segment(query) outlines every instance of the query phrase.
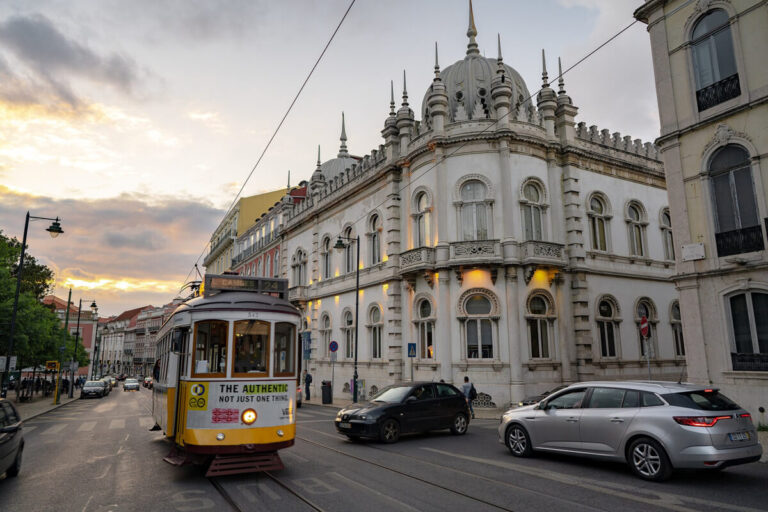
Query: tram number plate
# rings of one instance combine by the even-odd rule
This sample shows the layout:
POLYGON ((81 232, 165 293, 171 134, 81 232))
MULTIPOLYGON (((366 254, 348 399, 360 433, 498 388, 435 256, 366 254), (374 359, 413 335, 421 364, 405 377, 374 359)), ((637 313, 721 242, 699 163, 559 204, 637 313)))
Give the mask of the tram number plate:
POLYGON ((351 428, 351 423, 349 422, 340 422, 339 425, 340 428, 351 428))
POLYGON ((730 432, 729 437, 731 441, 746 441, 750 439, 750 435, 749 432, 738 432, 736 433, 731 433, 730 432))

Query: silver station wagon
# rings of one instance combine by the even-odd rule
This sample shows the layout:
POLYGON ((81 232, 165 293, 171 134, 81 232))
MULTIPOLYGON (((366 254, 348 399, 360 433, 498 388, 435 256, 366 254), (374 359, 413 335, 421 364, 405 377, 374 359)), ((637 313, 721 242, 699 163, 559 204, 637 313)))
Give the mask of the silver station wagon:
POLYGON ((634 382, 612 381, 576 383, 547 397, 538 404, 508 410, 503 416, 498 430, 500 442, 505 444, 515 457, 528 457, 535 451, 557 452, 626 462, 637 476, 646 480, 661 481, 669 478, 674 468, 722 469, 728 466, 758 461, 763 453, 750 414, 715 389, 695 385, 666 382, 634 382))

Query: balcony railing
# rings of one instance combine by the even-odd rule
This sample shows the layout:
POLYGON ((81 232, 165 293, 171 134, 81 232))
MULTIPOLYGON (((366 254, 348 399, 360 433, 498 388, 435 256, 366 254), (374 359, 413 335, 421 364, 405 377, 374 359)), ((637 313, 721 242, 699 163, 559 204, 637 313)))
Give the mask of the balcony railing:
POLYGON ((558 266, 564 266, 566 263, 563 244, 540 241, 527 241, 520 244, 520 257, 524 265, 535 264, 540 264, 558 266))
POLYGON ((720 233, 716 233, 716 238, 717 252, 720 257, 763 250, 764 244, 761 225, 720 233))
POLYGON ((734 371, 768 371, 768 354, 764 353, 731 353, 732 363, 734 371))
POLYGON ((697 91, 696 94, 697 98, 698 110, 700 112, 740 95, 740 86, 738 74, 734 74, 718 82, 697 91))
POLYGON ((458 263, 464 264, 465 262, 470 263, 500 263, 503 259, 501 248, 500 240, 477 240, 475 241, 470 241, 454 242, 450 243, 450 259, 458 263))
POLYGON ((429 268, 433 268, 435 261, 435 249, 431 247, 419 247, 414 249, 401 253, 400 258, 400 267, 403 272, 429 268))
POLYGON ((307 300, 308 293, 307 290, 308 286, 296 286, 288 289, 288 301, 303 301, 307 300))

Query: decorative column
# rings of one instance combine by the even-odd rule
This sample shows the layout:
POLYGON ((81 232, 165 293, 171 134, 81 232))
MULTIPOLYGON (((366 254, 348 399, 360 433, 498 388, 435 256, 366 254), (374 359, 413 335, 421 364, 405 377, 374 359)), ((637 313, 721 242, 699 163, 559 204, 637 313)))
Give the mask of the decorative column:
POLYGON ((453 343, 456 338, 455 334, 452 330, 452 319, 456 317, 455 311, 453 307, 450 286, 450 270, 447 268, 442 268, 438 274, 436 296, 438 297, 437 302, 438 315, 436 323, 434 336, 438 343, 437 348, 438 359, 440 366, 440 377, 449 383, 454 382, 453 369, 454 356, 453 343))
POLYGON ((520 324, 520 310, 518 296, 518 267, 514 266, 505 267, 504 277, 506 298, 506 316, 510 371, 510 402, 516 402, 525 397, 525 391, 522 370, 524 347, 522 334, 524 330, 520 324))

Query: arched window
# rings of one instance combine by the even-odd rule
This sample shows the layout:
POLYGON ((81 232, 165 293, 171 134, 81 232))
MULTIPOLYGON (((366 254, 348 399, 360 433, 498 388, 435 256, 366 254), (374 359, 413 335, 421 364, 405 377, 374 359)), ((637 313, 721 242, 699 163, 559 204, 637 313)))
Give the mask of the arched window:
POLYGON ((430 232, 430 212, 429 199, 426 192, 421 192, 416 196, 415 203, 415 212, 413 216, 414 220, 414 247, 423 247, 430 246, 431 239, 430 232))
POLYGON ((647 299, 642 299, 637 302, 635 322, 638 330, 638 334, 640 342, 640 352, 642 357, 656 358, 656 337, 655 333, 656 315, 655 308, 651 301, 647 299), (643 337, 640 326, 642 317, 646 317, 648 321, 648 336, 646 341, 643 337))
POLYGON ((551 355, 550 345, 552 325, 555 319, 553 306, 547 297, 541 294, 533 294, 529 300, 526 315, 530 348, 530 357, 533 359, 549 359, 551 355))
POLYGON ((369 323, 371 347, 371 359, 380 359, 382 356, 382 333, 383 325, 381 311, 378 306, 373 306, 369 312, 369 323))
POLYGON ((762 250, 764 247, 757 206, 749 156, 747 149, 734 144, 730 144, 716 151, 709 164, 709 173, 714 204, 716 231, 716 240, 718 256, 724 256, 762 250))
POLYGON ((692 48, 693 64, 696 84, 698 111, 702 111, 740 95, 740 87, 728 14, 724 10, 716 9, 707 13, 699 19, 692 33, 692 48))
POLYGON ((278 277, 280 276, 279 255, 279 250, 275 250, 274 257, 274 266, 273 264, 274 277, 278 277))
POLYGON ((416 311, 416 323, 418 334, 418 338, 420 354, 419 355, 421 359, 435 359, 435 345, 434 332, 435 320, 432 303, 427 299, 423 299, 417 302, 416 311))
POLYGON ((675 351, 676 357, 685 357, 685 349, 683 335, 679 302, 675 301, 672 305, 670 313, 670 322, 674 337, 675 351))
POLYGON ((322 279, 331 279, 331 260, 332 254, 330 238, 327 237, 322 240, 321 246, 321 275, 322 279))
POLYGON ((521 203, 524 236, 524 240, 543 240, 542 219, 545 208, 543 203, 544 195, 542 188, 536 181, 530 180, 523 186, 522 192, 521 203))
POLYGON ((668 208, 664 208, 661 213, 660 222, 660 226, 664 250, 664 256, 665 260, 674 260, 675 256, 670 213, 668 208))
POLYGON ((464 303, 464 309, 467 315, 465 326, 468 359, 488 359, 494 357, 493 350, 493 327, 490 316, 492 311, 492 305, 488 297, 482 294, 474 294, 467 297, 464 303))
POLYGON ((332 335, 331 324, 331 320, 329 314, 326 313, 322 315, 320 323, 320 334, 324 353, 328 353, 332 335))
POLYGON ((596 320, 600 338, 601 358, 615 358, 620 356, 618 349, 619 345, 618 339, 619 333, 619 328, 618 307, 613 299, 605 297, 601 299, 598 304, 596 320))
POLYGON ((350 273, 356 270, 355 260, 354 262, 356 249, 352 241, 352 229, 353 228, 349 227, 344 230, 343 235, 345 237, 344 258, 344 267, 345 273, 350 273))
POLYGON ((349 311, 345 311, 343 315, 343 324, 342 329, 344 333, 345 347, 344 357, 347 359, 354 359, 354 341, 355 331, 353 317, 352 313, 349 311))
POLYGON ((608 251, 608 225, 610 218, 606 202, 603 198, 597 195, 594 195, 590 198, 587 212, 589 221, 592 249, 596 251, 608 251))
POLYGON ((256 264, 256 276, 261 276, 262 274, 262 261, 263 260, 259 259, 256 264))
POLYGON ((487 189, 484 183, 478 180, 469 180, 462 185, 460 193, 461 201, 461 218, 462 240, 468 241, 488 239, 489 233, 488 227, 489 223, 488 206, 486 202, 487 189))
POLYGON ((381 237, 382 225, 380 217, 376 214, 371 216, 369 223, 369 231, 368 235, 369 239, 370 259, 370 265, 375 265, 381 262, 381 237))
POLYGON ((271 255, 267 253, 265 260, 264 269, 264 273, 262 274, 266 277, 267 277, 272 275, 271 270, 271 255))
POLYGON ((644 217, 644 212, 641 206, 636 202, 631 202, 627 207, 625 220, 628 226, 629 252, 630 256, 645 256, 646 253, 644 239, 645 241, 645 226, 647 223, 644 217))
POLYGON ((734 370, 768 370, 766 359, 768 355, 768 291, 762 290, 751 290, 730 296, 728 300, 730 307, 731 325, 733 340, 732 349, 732 361, 734 370))
POLYGON ((293 286, 305 286, 307 277, 306 272, 307 255, 302 249, 298 249, 293 259, 292 265, 293 269, 293 286))

